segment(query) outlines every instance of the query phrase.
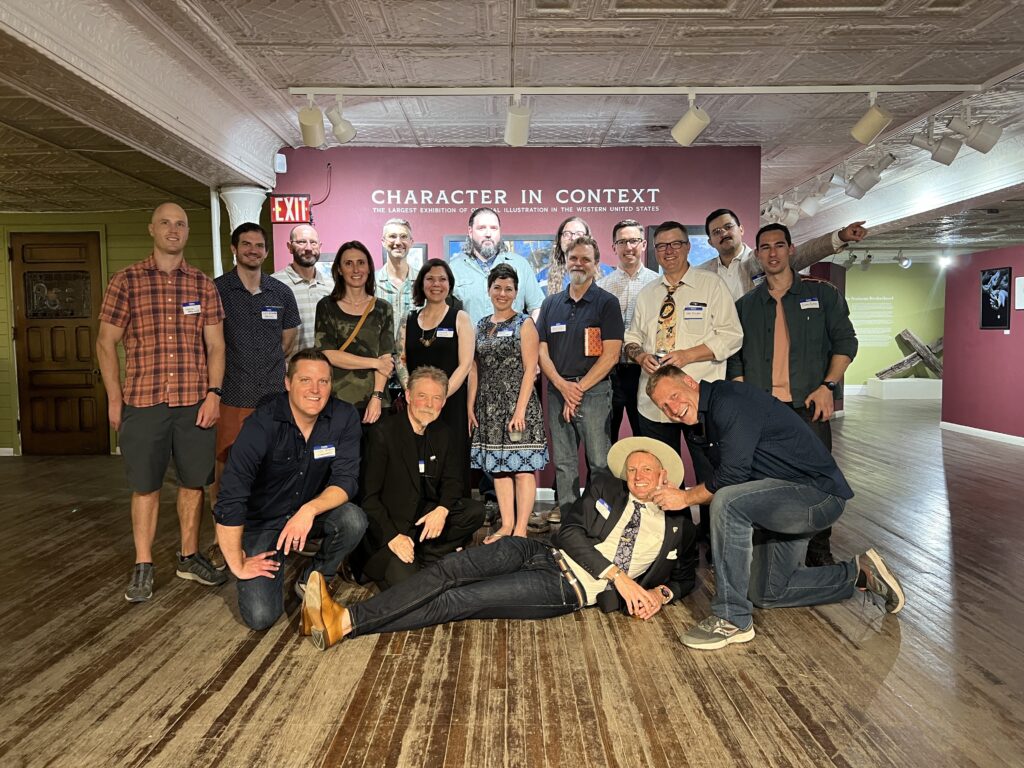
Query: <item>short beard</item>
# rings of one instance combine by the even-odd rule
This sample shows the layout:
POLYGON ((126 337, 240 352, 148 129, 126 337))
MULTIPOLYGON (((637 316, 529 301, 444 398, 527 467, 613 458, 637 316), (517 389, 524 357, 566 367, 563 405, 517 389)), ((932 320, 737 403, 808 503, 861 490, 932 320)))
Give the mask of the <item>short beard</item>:
POLYGON ((569 277, 570 283, 575 286, 580 286, 586 283, 590 276, 584 273, 574 272, 570 272, 569 277))
POLYGON ((314 266, 319 260, 319 255, 310 253, 300 253, 294 255, 294 260, 304 267, 314 266))
POLYGON ((474 244, 480 258, 487 261, 491 260, 498 252, 498 248, 492 243, 485 243, 478 245, 474 244))

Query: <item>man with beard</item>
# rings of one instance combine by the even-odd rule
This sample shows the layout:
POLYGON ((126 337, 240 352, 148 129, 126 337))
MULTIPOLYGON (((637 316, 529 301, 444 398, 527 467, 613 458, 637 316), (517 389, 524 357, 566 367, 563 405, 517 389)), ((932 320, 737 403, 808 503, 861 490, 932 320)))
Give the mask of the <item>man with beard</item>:
MULTIPOLYGON (((742 242, 743 229, 736 214, 731 210, 722 208, 711 212, 706 219, 705 230, 711 244, 718 252, 719 256, 701 264, 697 268, 718 274, 725 282, 734 300, 738 299, 764 280, 764 273, 752 249, 742 242)), ((791 266, 798 271, 844 249, 849 242, 859 242, 867 236, 868 230, 863 227, 864 222, 859 220, 836 232, 813 239, 801 245, 794 255, 791 266)))
POLYGON ((485 316, 491 314, 492 308, 487 289, 487 277, 495 265, 503 262, 508 263, 517 271, 520 289, 512 307, 517 311, 530 313, 539 308, 544 299, 534 270, 524 257, 509 252, 501 239, 500 219, 495 211, 489 208, 479 208, 473 211, 469 219, 468 237, 462 254, 452 259, 450 265, 456 280, 453 292, 456 297, 461 300, 474 326, 485 316))
POLYGON ((618 299, 595 284, 600 256, 598 243, 588 235, 576 239, 565 254, 570 283, 567 289, 546 297, 537 320, 540 366, 548 381, 548 418, 556 478, 556 494, 560 512, 564 511, 579 498, 578 451, 582 439, 590 473, 607 469, 607 456, 610 445, 608 426, 612 401, 609 373, 619 359, 624 329, 618 299))
POLYGON ((369 431, 362 468, 362 505, 368 519, 368 528, 360 548, 361 570, 383 590, 409 579, 423 568, 460 547, 466 546, 483 521, 484 511, 480 502, 461 497, 462 477, 458 451, 448 427, 437 419, 447 396, 448 376, 433 366, 420 366, 410 374, 406 396, 408 404, 404 411, 380 420, 369 431))
POLYGON ((315 316, 317 303, 332 292, 334 286, 332 279, 317 269, 320 253, 321 243, 317 232, 311 225, 301 224, 292 229, 287 246, 293 257, 292 263, 272 275, 290 288, 295 296, 301 321, 296 339, 293 346, 288 352, 289 356, 297 349, 313 348, 315 344, 315 316))
POLYGON ((412 273, 408 257, 413 243, 411 227, 408 221, 394 217, 384 223, 381 241, 387 253, 385 262, 375 275, 375 295, 391 304, 393 310, 394 330, 394 338, 398 340, 400 329, 404 327, 405 318, 412 306, 412 290, 416 275, 412 273))
MULTIPOLYGON (((736 306, 744 334, 742 347, 727 362, 727 378, 744 381, 770 394, 793 409, 831 452, 832 442, 830 419, 834 410, 833 398, 836 387, 856 354, 858 345, 846 302, 835 286, 827 282, 798 275, 791 266, 795 254, 789 230, 781 224, 768 224, 757 233, 757 256, 767 279, 736 302, 736 306)), ((807 547, 806 566, 833 565, 830 543, 831 527, 812 536, 807 547)))

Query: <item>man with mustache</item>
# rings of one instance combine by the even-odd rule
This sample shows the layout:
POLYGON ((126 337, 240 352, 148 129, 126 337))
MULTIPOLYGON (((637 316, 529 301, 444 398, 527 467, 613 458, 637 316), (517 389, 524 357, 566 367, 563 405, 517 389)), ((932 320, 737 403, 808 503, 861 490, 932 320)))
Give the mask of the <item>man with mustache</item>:
MULTIPOLYGON (((729 209, 722 208, 711 212, 706 218, 705 231, 711 244, 718 252, 718 257, 698 265, 699 269, 710 271, 719 275, 725 282, 734 299, 738 299, 764 280, 764 273, 752 249, 743 243, 743 230, 737 215, 729 209)), ((849 242, 859 242, 867 236, 868 230, 863 227, 864 220, 851 224, 836 232, 813 239, 803 244, 795 251, 791 266, 798 271, 844 249, 849 242)))
POLYGON ((288 352, 289 356, 296 350, 315 347, 315 316, 317 303, 333 291, 334 284, 332 279, 316 267, 320 256, 321 242, 316 229, 306 224, 299 224, 292 229, 287 246, 293 257, 293 262, 283 269, 273 273, 273 277, 286 284, 294 293, 301 321, 294 344, 288 352))
POLYGON ((479 502, 461 497, 462 477, 458 451, 448 427, 437 419, 447 396, 448 376, 433 366, 420 366, 410 374, 406 395, 408 405, 405 411, 382 419, 371 427, 367 439, 362 471, 362 505, 367 515, 369 525, 360 549, 360 569, 383 590, 402 582, 445 555, 468 544, 473 534, 483 523, 484 509, 479 502))
POLYGON ((492 312, 487 286, 487 277, 495 265, 503 262, 508 263, 517 271, 520 289, 512 307, 517 311, 531 313, 540 307, 544 298, 533 268, 525 258, 509 251, 501 239, 500 219, 495 211, 489 208, 478 208, 470 215, 468 234, 463 253, 451 259, 450 266, 455 277, 455 285, 452 292, 461 301, 474 326, 485 316, 492 312))

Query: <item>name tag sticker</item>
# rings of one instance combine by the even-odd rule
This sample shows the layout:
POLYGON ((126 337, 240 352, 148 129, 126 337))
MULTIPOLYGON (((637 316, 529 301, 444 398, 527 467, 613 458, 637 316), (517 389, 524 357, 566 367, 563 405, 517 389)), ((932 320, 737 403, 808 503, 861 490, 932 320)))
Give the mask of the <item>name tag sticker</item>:
POLYGON ((324 445, 320 446, 314 446, 313 452, 315 461, 327 458, 333 458, 336 454, 335 446, 331 445, 324 445))
POLYGON ((805 299, 800 302, 800 309, 816 309, 820 308, 818 299, 814 298, 810 299, 805 299))
POLYGON ((566 323, 558 323, 550 326, 550 333, 564 333, 566 330, 566 323))
POLYGON ((500 338, 507 337, 512 337, 514 334, 513 330, 509 329, 505 329, 507 330, 502 330, 497 332, 496 336, 500 338))
POLYGON ((610 505, 603 499, 598 499, 595 505, 598 512, 603 517, 607 519, 611 512, 610 505))
POLYGON ((766 277, 765 273, 761 273, 753 277, 752 280, 753 285, 758 286, 764 281, 766 277))
POLYGON ((695 306, 689 305, 684 307, 684 320, 698 320, 703 318, 705 307, 703 306, 695 306))
POLYGON ((425 461, 421 459, 421 460, 418 461, 418 470, 421 475, 426 473, 425 472, 425 461))
POLYGON ((436 333, 436 338, 454 338, 454 330, 450 328, 446 328, 438 327, 436 333))
POLYGON ((278 307, 267 306, 261 309, 261 318, 264 320, 278 320, 278 307))
POLYGON ((182 304, 182 311, 184 315, 197 315, 201 313, 201 306, 200 302, 196 301, 194 302, 186 302, 182 304))

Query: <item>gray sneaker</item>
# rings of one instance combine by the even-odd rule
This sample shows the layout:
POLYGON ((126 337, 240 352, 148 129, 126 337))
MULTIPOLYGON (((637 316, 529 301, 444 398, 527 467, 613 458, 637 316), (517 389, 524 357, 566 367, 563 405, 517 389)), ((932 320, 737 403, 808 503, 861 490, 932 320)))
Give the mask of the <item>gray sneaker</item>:
POLYGON ((220 548, 217 543, 212 543, 207 549, 205 555, 206 560, 218 571, 224 571, 227 566, 226 561, 220 548))
POLYGON ((683 644, 690 648, 702 650, 714 650, 724 647, 729 644, 748 642, 754 638, 755 634, 753 623, 746 629, 740 629, 730 622, 715 615, 710 615, 685 633, 682 637, 683 644))
POLYGON ((865 575, 864 589, 868 592, 883 599, 886 612, 894 614, 902 610, 905 603, 905 594, 898 580, 888 567, 880 555, 873 548, 856 558, 859 571, 865 575))
POLYGON ((546 518, 549 524, 561 524, 561 516, 560 507, 556 507, 549 512, 546 518))
POLYGON ((133 569, 131 580, 125 592, 125 599, 132 603, 136 603, 148 601, 152 597, 154 580, 154 567, 152 563, 136 563, 133 569))
POLYGON ((196 552, 194 555, 184 558, 179 551, 177 555, 177 564, 176 575, 182 579, 191 580, 207 586, 218 586, 224 584, 228 579, 227 574, 216 569, 203 554, 196 552))

